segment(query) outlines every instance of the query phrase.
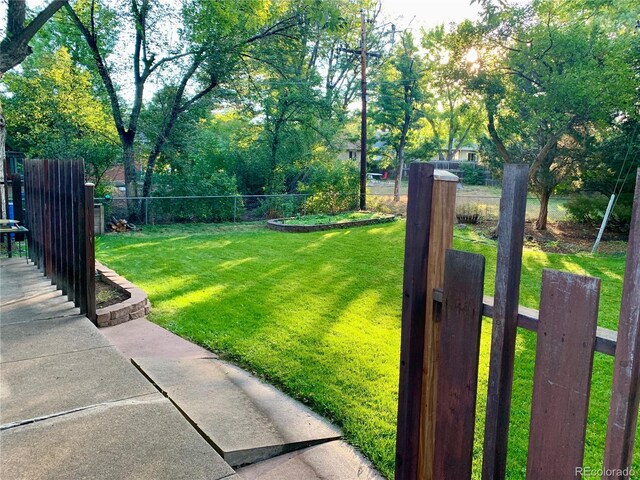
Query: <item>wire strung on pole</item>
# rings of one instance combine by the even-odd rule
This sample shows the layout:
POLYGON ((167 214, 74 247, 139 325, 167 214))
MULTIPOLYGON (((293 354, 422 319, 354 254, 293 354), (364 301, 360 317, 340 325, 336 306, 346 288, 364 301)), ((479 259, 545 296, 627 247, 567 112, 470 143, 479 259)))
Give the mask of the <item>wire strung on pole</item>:
POLYGON ((618 186, 625 166, 634 144, 633 141, 636 136, 638 128, 638 124, 636 124, 623 160, 623 163, 614 187, 614 191, 610 198, 604 217, 592 250, 592 255, 597 253, 598 247, 604 232, 608 223, 609 218, 615 207, 625 185, 630 172, 633 168, 633 163, 631 163, 618 190, 618 186))

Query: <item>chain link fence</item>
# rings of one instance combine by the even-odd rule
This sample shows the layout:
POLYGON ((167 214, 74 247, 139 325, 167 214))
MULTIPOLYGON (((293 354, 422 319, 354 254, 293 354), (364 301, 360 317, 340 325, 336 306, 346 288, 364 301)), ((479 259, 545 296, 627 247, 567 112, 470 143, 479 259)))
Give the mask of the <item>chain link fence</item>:
MULTIPOLYGON (((460 182, 458 186, 456 197, 456 213, 461 217, 477 216, 481 220, 496 221, 499 214, 499 206, 501 194, 501 187, 494 185, 471 185, 460 182)), ((368 204, 370 208, 386 211, 387 213, 404 214, 406 209, 408 182, 404 180, 400 187, 400 197, 398 202, 393 200, 394 181, 374 181, 369 184, 368 204)), ((552 196, 548 206, 548 220, 552 222, 565 220, 567 217, 564 205, 569 198, 565 196, 552 196)), ((537 217, 540 209, 539 198, 529 194, 527 200, 526 219, 533 222, 537 217)))
MULTIPOLYGON (((102 203, 104 207, 105 226, 120 219, 136 219, 133 223, 148 225, 163 225, 179 223, 204 223, 247 222, 320 213, 329 214, 357 210, 359 202, 358 192, 348 193, 215 196, 138 197, 119 197, 108 199, 96 199, 96 203, 102 203)), ((456 212, 461 219, 472 219, 493 221, 498 219, 500 197, 499 189, 483 187, 465 187, 458 190, 456 204, 456 212)), ((404 188, 398 201, 394 201, 392 189, 380 189, 378 185, 372 185, 367 196, 367 206, 369 210, 400 215, 406 214, 407 196, 404 188)), ((565 197, 552 197, 549 207, 548 219, 553 222, 566 219, 565 197)), ((527 220, 536 220, 541 205, 536 197, 531 196, 527 200, 527 220)))
POLYGON ((358 209, 358 195, 353 193, 324 193, 320 194, 247 195, 225 196, 186 196, 164 197, 121 197, 96 199, 96 203, 101 203, 104 207, 105 225, 122 219, 135 219, 141 225, 164 225, 178 223, 203 223, 246 222, 319 213, 337 213, 358 209))

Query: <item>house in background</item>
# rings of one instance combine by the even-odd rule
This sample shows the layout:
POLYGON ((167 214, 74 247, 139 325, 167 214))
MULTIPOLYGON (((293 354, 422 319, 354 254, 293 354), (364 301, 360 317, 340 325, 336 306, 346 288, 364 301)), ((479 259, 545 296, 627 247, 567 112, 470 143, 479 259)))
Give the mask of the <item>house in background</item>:
POLYGON ((345 141, 338 155, 338 160, 359 160, 361 155, 360 142, 345 141))
MULTIPOLYGON (((448 161, 454 161, 458 162, 461 161, 478 162, 479 160, 478 145, 466 145, 455 151, 453 157, 448 161)), ((442 158, 438 155, 433 156, 429 161, 446 161, 446 158, 442 158)), ((443 157, 447 153, 443 152, 443 157)))
MULTIPOLYGON (((127 196, 126 195, 124 167, 121 163, 108 169, 102 177, 103 180, 114 185, 114 196, 121 197, 127 196)), ((136 174, 137 178, 141 179, 144 173, 142 166, 142 162, 136 159, 135 164, 136 174)))

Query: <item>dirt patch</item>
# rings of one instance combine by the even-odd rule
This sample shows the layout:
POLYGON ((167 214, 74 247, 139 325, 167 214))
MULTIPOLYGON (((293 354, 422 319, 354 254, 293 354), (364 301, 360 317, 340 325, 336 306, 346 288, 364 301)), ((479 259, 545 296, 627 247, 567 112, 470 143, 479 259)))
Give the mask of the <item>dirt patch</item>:
POLYGON ((121 289, 104 282, 97 278, 96 281, 96 308, 98 309, 123 302, 129 298, 128 294, 121 289))
MULTIPOLYGON (((525 227, 525 246, 529 248, 536 248, 548 253, 590 253, 598 233, 599 227, 577 224, 566 221, 549 222, 547 230, 541 231, 536 230, 534 222, 526 222, 525 227)), ((626 234, 613 231, 605 231, 597 252, 607 254, 624 254, 627 249, 627 242, 628 238, 626 234)), ((484 221, 472 227, 484 235, 489 236, 495 231, 496 221, 484 221)))

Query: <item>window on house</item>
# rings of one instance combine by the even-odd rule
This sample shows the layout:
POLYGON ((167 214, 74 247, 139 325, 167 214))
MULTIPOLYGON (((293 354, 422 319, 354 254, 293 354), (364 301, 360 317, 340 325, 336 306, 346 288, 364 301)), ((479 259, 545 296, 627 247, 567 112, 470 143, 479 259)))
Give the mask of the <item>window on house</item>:
POLYGON ((476 161, 476 153, 474 152, 469 152, 467 156, 468 157, 467 160, 470 161, 476 161))

